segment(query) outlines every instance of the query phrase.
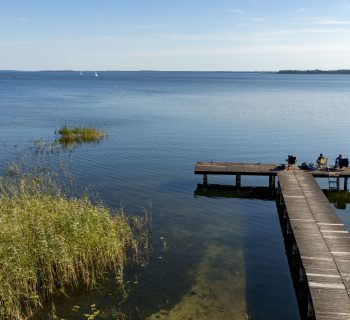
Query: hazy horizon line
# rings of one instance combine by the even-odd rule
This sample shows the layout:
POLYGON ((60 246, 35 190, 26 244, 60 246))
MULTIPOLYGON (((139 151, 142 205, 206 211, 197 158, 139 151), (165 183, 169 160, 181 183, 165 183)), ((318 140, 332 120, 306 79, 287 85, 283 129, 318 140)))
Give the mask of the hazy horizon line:
POLYGON ((249 73, 253 72, 266 73, 276 72, 280 70, 278 70, 272 71, 274 70, 265 70, 261 71, 255 70, 161 70, 151 69, 129 70, 106 69, 85 69, 87 70, 81 69, 33 69, 29 70, 13 69, 0 69, 0 72, 96 72, 151 72, 222 72, 249 73))
POLYGON ((287 68, 289 69, 267 70, 167 70, 147 69, 129 70, 107 69, 48 69, 32 69, 28 70, 14 69, 0 69, 0 72, 97 72, 95 71, 102 72, 224 72, 231 73, 229 72, 236 73, 253 73, 251 72, 260 73, 268 73, 282 71, 346 71, 350 70, 350 68, 326 69, 320 69, 316 68, 310 69, 293 69, 287 68))

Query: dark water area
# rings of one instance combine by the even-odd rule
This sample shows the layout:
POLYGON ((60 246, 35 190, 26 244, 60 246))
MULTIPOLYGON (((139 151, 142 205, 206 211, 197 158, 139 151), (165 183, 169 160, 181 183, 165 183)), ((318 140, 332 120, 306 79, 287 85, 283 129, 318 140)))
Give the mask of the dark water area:
MULTIPOLYGON (((231 197, 219 193, 212 197, 195 194, 202 177, 193 175, 195 161, 231 161, 283 163, 289 153, 296 155, 299 164, 305 161, 315 161, 321 151, 332 161, 340 152, 347 156, 350 151, 348 138, 350 89, 350 77, 346 75, 305 75, 169 72, 99 72, 99 78, 91 72, 62 72, 15 72, 9 77, 0 77, 0 171, 21 154, 33 161, 58 163, 62 161, 71 173, 76 176, 77 185, 91 188, 111 208, 124 208, 128 212, 139 214, 144 207, 151 207, 153 225, 151 238, 152 244, 148 265, 128 270, 126 281, 128 298, 121 304, 120 293, 113 280, 91 292, 77 291, 54 300, 57 315, 62 318, 81 319, 84 313, 90 313, 93 303, 102 312, 98 318, 118 319, 118 311, 123 312, 127 319, 299 319, 298 308, 287 261, 275 201, 261 197, 231 197), (87 144, 56 154, 35 154, 35 149, 31 149, 35 140, 54 141, 55 131, 65 124, 73 126, 93 126, 105 131, 109 136, 97 144, 87 144)), ((242 184, 246 186, 268 186, 267 178, 243 177, 242 184)), ((350 228, 350 209, 342 207, 337 212, 346 225, 350 228)), ((233 177, 209 177, 209 183, 233 184, 233 177)))

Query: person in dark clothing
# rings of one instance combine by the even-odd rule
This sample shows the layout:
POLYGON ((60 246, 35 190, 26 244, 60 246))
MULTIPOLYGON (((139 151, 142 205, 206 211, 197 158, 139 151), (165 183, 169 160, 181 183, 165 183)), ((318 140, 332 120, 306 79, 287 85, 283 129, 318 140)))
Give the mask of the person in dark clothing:
POLYGON ((335 167, 340 167, 341 162, 341 158, 342 160, 343 158, 342 154, 338 154, 340 155, 336 158, 335 163, 335 167))
POLYGON ((292 169, 296 168, 295 167, 296 159, 296 157, 292 155, 288 155, 288 159, 286 159, 287 163, 288 163, 287 168, 287 170, 292 169))

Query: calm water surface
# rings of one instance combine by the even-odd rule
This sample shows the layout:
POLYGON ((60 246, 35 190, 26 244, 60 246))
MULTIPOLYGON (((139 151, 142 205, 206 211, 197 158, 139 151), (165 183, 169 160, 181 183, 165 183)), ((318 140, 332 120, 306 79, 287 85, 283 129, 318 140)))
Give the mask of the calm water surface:
MULTIPOLYGON (((86 71, 81 78, 79 72, 41 72, 37 73, 12 73, 10 77, 0 76, 0 164, 1 170, 20 153, 31 154, 32 141, 42 139, 51 141, 55 139, 55 130, 65 124, 76 126, 95 126, 107 132, 109 137, 98 144, 82 145, 69 152, 51 156, 53 161, 62 160, 77 179, 79 186, 90 186, 112 208, 124 207, 128 212, 138 213, 151 202, 153 219, 152 248, 148 265, 134 270, 127 275, 128 297, 122 304, 116 286, 111 282, 92 292, 76 292, 67 297, 58 297, 55 301, 58 316, 70 319, 80 319, 91 310, 90 305, 95 303, 105 319, 117 318, 117 311, 123 311, 128 319, 299 319, 298 310, 283 243, 275 203, 267 200, 194 196, 194 192, 202 177, 193 175, 195 161, 234 161, 283 163, 288 153, 296 154, 299 162, 313 161, 321 151, 332 160, 341 152, 349 157, 350 149, 348 137, 350 89, 350 77, 345 75, 296 75, 209 73, 101 72, 99 78, 86 71), (73 305, 80 305, 80 311, 71 311, 73 305)), ((267 185, 266 179, 243 177, 242 185, 267 185)), ((209 183, 232 183, 233 177, 209 177, 209 183)), ((336 209, 342 219, 350 227, 349 210, 336 209)))

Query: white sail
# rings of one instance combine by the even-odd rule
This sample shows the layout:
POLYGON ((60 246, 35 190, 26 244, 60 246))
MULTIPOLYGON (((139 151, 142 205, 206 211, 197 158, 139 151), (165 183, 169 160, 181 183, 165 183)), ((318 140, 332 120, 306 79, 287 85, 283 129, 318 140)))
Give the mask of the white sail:
POLYGON ((95 70, 95 77, 98 77, 99 76, 97 72, 95 70))

